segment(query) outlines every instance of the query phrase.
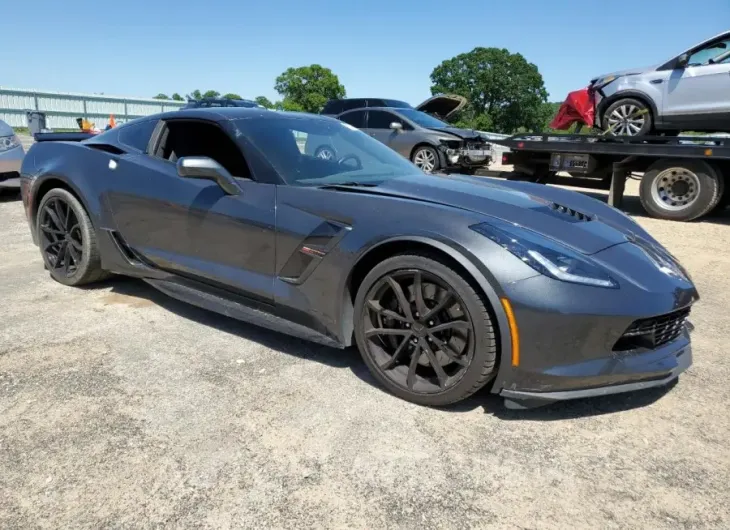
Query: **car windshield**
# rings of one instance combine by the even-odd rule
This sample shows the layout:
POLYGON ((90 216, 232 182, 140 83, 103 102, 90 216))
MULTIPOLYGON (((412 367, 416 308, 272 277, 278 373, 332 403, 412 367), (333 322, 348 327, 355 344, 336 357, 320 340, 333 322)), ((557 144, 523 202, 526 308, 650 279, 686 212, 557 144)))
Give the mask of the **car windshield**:
POLYGON ((431 128, 437 128, 448 127, 450 125, 424 112, 413 109, 398 109, 398 113, 409 119, 422 127, 431 128))
POLYGON ((273 113, 265 118, 234 120, 243 144, 249 142, 258 149, 288 184, 300 186, 315 186, 345 184, 352 185, 377 185, 387 180, 420 172, 418 168, 402 156, 368 135, 343 122, 314 116, 273 113))

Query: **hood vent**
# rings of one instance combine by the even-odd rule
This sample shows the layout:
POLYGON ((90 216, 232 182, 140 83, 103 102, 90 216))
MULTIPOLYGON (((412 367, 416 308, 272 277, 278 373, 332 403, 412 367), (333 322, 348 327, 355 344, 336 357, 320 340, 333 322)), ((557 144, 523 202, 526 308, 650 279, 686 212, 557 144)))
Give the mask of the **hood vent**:
POLYGON ((587 222, 595 220, 596 217, 593 215, 589 215, 584 213, 560 204, 553 202, 550 205, 550 209, 555 212, 562 215, 572 217, 573 222, 587 222))

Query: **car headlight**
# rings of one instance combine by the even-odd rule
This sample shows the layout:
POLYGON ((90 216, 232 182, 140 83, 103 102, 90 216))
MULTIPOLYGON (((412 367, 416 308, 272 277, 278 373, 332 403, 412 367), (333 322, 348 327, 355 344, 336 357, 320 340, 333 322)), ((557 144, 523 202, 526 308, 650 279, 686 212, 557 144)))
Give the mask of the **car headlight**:
POLYGON ((567 282, 606 288, 619 288, 619 284, 597 265, 593 264, 577 253, 559 244, 528 230, 522 229, 516 225, 502 221, 497 220, 470 226, 470 228, 494 241, 527 264, 538 272, 554 279, 567 282))
POLYGON ((6 151, 12 149, 21 145, 19 139, 15 134, 10 136, 6 136, 0 137, 0 152, 6 151))
POLYGON ((594 88, 599 89, 607 85, 618 78, 620 76, 613 75, 609 75, 604 77, 603 77, 596 80, 596 81, 593 85, 594 88))

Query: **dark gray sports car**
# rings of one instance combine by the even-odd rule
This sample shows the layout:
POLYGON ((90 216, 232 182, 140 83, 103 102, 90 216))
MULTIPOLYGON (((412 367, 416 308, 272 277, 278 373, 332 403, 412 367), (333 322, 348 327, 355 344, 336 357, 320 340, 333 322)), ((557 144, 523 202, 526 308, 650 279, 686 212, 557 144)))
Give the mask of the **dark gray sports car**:
POLYGON ((380 142, 342 122, 327 117, 253 109, 223 108, 184 110, 142 118, 80 142, 40 141, 31 148, 22 165, 21 188, 30 228, 52 278, 71 287, 97 281, 112 273, 139 277, 169 295, 216 312, 340 348, 355 344, 377 380, 393 394, 423 405, 444 405, 464 399, 488 383, 514 407, 579 397, 608 394, 667 384, 691 364, 688 313, 699 295, 687 273, 661 245, 624 214, 584 195, 541 185, 473 177, 428 175, 380 142), (331 139, 339 158, 327 160, 303 153, 308 134, 331 139))

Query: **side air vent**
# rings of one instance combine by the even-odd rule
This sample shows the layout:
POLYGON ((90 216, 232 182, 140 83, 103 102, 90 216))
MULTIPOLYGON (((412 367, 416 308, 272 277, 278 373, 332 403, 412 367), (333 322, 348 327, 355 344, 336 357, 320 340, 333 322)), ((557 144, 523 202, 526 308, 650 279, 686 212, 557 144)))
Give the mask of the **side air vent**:
POLYGON ((120 155, 125 154, 125 151, 115 146, 110 144, 94 143, 86 143, 85 145, 90 148, 101 151, 116 155, 120 155))
POLYGON ((279 273, 279 277, 284 281, 295 284, 301 283, 309 276, 322 260, 339 242, 350 229, 350 227, 333 221, 324 221, 305 238, 293 254, 289 258, 279 273))
POLYGON ((580 222, 584 222, 593 221, 595 218, 595 216, 589 215, 560 204, 554 202, 550 204, 550 209, 555 212, 562 215, 572 217, 575 221, 580 222))

